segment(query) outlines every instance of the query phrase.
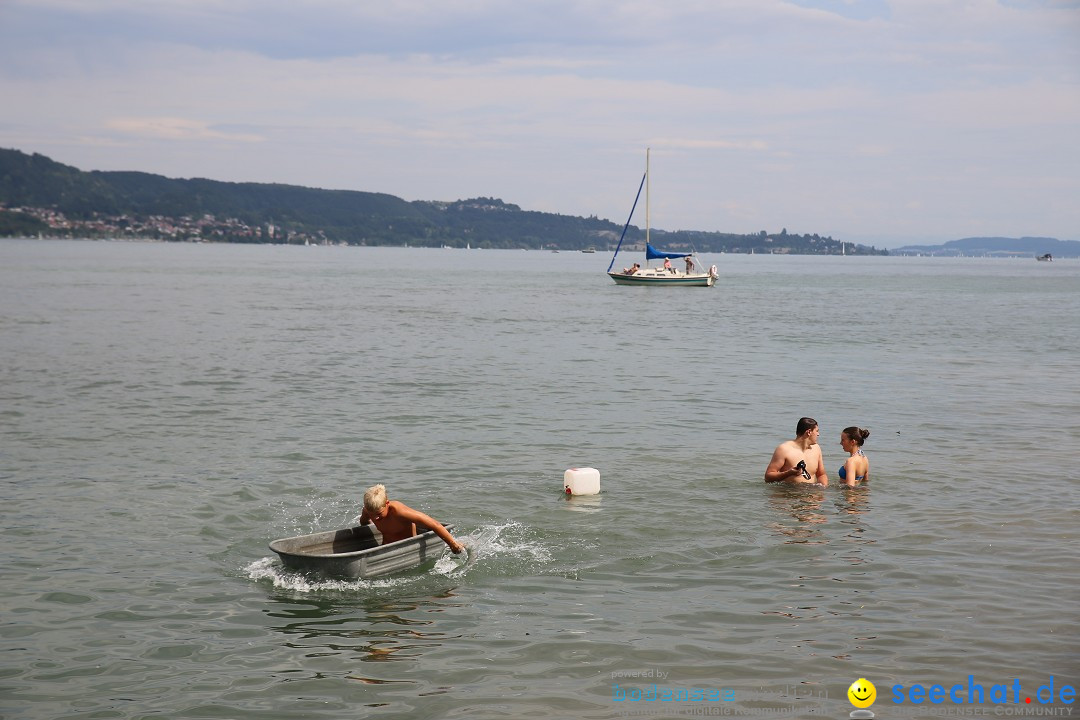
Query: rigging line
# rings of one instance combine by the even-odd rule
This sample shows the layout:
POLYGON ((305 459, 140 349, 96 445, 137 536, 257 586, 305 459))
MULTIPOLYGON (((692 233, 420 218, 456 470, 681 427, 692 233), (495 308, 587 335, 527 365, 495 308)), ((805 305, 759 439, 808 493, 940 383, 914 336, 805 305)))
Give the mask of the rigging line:
POLYGON ((632 218, 638 202, 648 174, 646 170, 644 174, 627 221, 620 237, 617 247, 607 270, 610 273, 618 253, 632 218))

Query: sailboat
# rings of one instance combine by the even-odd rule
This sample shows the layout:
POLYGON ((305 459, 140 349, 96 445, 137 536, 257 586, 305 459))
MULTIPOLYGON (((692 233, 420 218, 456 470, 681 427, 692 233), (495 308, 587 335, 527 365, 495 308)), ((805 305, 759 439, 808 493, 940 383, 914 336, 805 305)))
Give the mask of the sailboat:
POLYGON ((716 265, 712 265, 708 272, 701 272, 700 262, 694 262, 696 253, 665 252, 656 249, 651 245, 649 208, 649 163, 650 149, 647 149, 646 168, 633 206, 606 274, 618 285, 672 285, 712 287, 718 276, 716 265), (644 268, 637 263, 621 271, 611 271, 614 265, 641 193, 644 185, 646 196, 646 264, 644 268), (686 258, 686 271, 671 266, 670 260, 686 258), (662 260, 664 264, 654 267, 649 265, 652 260, 662 260))

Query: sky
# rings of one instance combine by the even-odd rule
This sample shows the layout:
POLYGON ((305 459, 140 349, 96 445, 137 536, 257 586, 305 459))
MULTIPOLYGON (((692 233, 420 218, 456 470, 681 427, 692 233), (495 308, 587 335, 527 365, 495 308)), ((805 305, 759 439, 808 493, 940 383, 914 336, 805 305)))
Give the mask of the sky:
POLYGON ((1080 0, 0 0, 0 146, 43 155, 83 170, 138 170, 172 177, 276 183, 387 193, 412 201, 495 197, 529 210, 626 221, 650 151, 650 220, 654 228, 746 233, 790 231, 885 247, 977 236, 1041 236, 1080 240, 1080 0))

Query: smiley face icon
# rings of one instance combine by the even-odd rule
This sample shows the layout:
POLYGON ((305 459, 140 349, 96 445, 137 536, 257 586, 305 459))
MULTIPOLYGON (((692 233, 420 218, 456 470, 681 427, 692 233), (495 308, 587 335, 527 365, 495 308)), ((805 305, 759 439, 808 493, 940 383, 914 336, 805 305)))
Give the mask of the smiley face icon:
POLYGON ((852 683, 848 690, 848 697, 853 706, 864 709, 870 707, 876 699, 876 689, 874 685, 863 677, 852 683))

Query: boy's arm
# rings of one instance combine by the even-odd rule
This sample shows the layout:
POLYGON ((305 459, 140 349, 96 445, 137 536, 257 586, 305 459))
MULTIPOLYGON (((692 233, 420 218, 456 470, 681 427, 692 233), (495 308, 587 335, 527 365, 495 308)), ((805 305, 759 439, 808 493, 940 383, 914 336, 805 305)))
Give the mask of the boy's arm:
POLYGON ((399 502, 398 513, 404 519, 417 524, 435 532, 450 548, 452 552, 456 554, 461 552, 464 548, 460 543, 458 543, 442 524, 424 513, 413 509, 399 502))

